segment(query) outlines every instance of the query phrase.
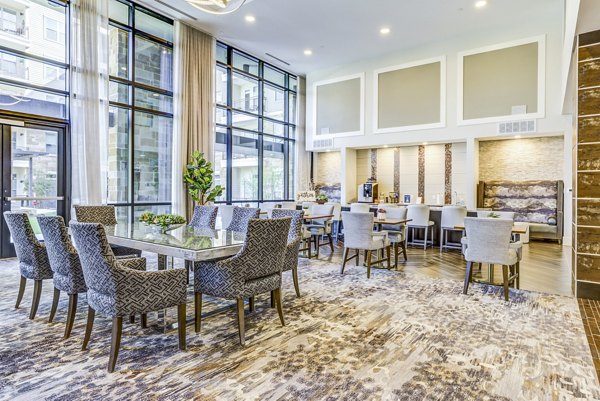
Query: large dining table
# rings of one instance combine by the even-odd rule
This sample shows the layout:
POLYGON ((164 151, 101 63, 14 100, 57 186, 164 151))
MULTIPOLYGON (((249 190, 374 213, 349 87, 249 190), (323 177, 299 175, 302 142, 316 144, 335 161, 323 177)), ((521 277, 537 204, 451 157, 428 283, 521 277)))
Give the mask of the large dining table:
MULTIPOLYGON (((185 225, 163 233, 158 227, 137 223, 122 223, 112 226, 105 226, 105 230, 109 244, 129 247, 158 255, 158 270, 164 270, 168 268, 168 258, 184 259, 186 264, 190 263, 227 257, 235 255, 242 248, 245 238, 245 233, 221 229, 214 230, 205 228, 195 228, 185 225)), ((163 332, 177 327, 176 322, 170 322, 166 319, 167 314, 165 310, 158 313, 159 320, 163 323, 157 328, 163 332)), ((232 308, 233 304, 204 312, 203 317, 212 316, 232 308)), ((192 322, 189 318, 188 324, 192 322)))
POLYGON ((196 228, 185 225, 163 233, 158 227, 137 223, 122 223, 111 226, 104 226, 109 244, 128 247, 156 254, 158 255, 158 269, 163 270, 167 268, 167 258, 171 257, 193 262, 216 259, 235 255, 242 247, 245 237, 244 233, 221 229, 196 228))

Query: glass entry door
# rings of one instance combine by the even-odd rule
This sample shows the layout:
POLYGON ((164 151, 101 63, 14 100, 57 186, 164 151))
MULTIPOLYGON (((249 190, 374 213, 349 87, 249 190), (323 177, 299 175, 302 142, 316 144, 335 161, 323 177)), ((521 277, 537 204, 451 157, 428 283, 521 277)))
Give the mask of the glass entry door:
MULTIPOLYGON (((2 212, 9 211, 27 212, 35 234, 41 239, 41 233, 35 216, 46 215, 60 215, 64 217, 66 212, 65 195, 65 131, 64 127, 49 126, 24 123, 20 125, 1 124, 2 140, 2 212)), ((13 243, 4 219, 2 219, 1 244, 0 256, 4 258, 15 255, 13 243)))

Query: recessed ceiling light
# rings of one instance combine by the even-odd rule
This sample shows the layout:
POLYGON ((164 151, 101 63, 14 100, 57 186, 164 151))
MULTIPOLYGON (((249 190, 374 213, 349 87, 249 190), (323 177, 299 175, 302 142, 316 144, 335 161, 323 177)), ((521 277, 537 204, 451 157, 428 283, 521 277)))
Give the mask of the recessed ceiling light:
POLYGON ((252 15, 246 15, 245 18, 246 21, 250 23, 252 23, 256 21, 256 18, 252 15))
POLYGON ((311 53, 313 53, 311 49, 305 49, 304 51, 304 55, 309 56, 313 54, 311 53))
POLYGON ((480 8, 485 7, 483 6, 487 5, 487 1, 485 0, 480 0, 475 3, 475 7, 480 8))
POLYGON ((427 142, 423 142, 422 145, 426 145, 429 143, 427 142))
POLYGON ((382 147, 387 148, 388 148, 389 144, 388 146, 387 144, 382 147))
POLYGON ((331 149, 327 149, 326 152, 331 152, 331 149))
POLYGON ((380 34, 385 35, 389 34, 391 32, 390 28, 386 27, 380 29, 380 34))
POLYGON ((517 139, 521 138, 521 135, 515 135, 514 138, 517 139))

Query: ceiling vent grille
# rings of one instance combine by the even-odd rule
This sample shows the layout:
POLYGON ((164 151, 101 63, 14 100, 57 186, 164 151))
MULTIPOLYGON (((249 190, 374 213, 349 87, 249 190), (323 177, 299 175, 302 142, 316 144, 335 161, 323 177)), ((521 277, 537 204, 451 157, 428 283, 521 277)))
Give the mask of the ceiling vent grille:
POLYGON ((498 123, 498 134, 504 135, 505 134, 513 134, 532 133, 537 131, 536 120, 532 119, 533 120, 510 121, 498 123))
POLYGON ((313 140, 313 149, 317 150, 322 149, 328 149, 333 147, 333 138, 326 138, 324 139, 319 139, 313 140))

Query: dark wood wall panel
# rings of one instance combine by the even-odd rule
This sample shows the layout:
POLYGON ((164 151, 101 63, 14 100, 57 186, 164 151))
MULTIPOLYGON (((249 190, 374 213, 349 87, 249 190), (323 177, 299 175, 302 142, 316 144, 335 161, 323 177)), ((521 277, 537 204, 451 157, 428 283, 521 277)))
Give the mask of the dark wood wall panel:
POLYGON ((596 142, 600 142, 600 116, 593 117, 585 117, 579 118, 578 124, 577 143, 581 144, 586 143, 596 142))
POLYGON ((580 62, 581 61, 589 60, 591 59, 600 57, 600 44, 596 44, 596 45, 587 46, 585 47, 581 47, 578 52, 580 62))
POLYGON ((600 227, 588 227, 578 226, 576 233, 578 237, 577 242, 577 252, 580 253, 600 255, 600 227))
POLYGON ((583 145, 578 147, 577 168, 579 170, 600 170, 600 144, 589 144, 587 145, 583 145))
POLYGON ((579 172, 577 182, 577 198, 600 198, 600 172, 579 172))
POLYGON ((579 69, 579 82, 578 84, 580 88, 587 87, 596 86, 600 85, 600 59, 596 59, 598 60, 588 61, 580 64, 579 69))
POLYGON ((591 226, 600 226, 600 199, 581 199, 576 202, 577 206, 576 207, 577 216, 576 223, 580 225, 591 226))
POLYGON ((579 95, 578 112, 579 115, 585 115, 600 114, 600 88, 593 88, 591 89, 584 89, 579 91, 579 95))
POLYGON ((577 261, 577 276, 579 280, 591 281, 600 282, 600 256, 596 256, 580 255, 577 261))

